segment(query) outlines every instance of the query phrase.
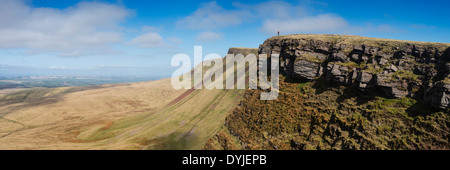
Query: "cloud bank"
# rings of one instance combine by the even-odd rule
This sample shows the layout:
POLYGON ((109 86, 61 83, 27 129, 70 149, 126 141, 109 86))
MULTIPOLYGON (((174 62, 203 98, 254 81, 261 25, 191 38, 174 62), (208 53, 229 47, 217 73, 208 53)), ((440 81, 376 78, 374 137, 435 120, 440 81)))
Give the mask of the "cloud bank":
POLYGON ((164 39, 157 33, 151 32, 147 33, 146 33, 135 38, 130 41, 130 44, 135 45, 141 48, 150 48, 159 47, 165 45, 164 39))
POLYGON ((223 34, 209 31, 204 31, 206 32, 202 32, 197 35, 197 41, 204 42, 209 42, 217 40, 219 40, 223 39, 223 34))
POLYGON ((115 52, 108 46, 123 40, 119 24, 132 14, 130 10, 124 7, 118 5, 98 2, 81 2, 71 7, 65 9, 45 8, 35 8, 20 0, 0 0, 0 48, 6 49, 21 48, 27 49, 29 53, 56 53, 57 55, 70 57, 88 54, 101 54, 115 52))
POLYGON ((177 22, 176 24, 178 28, 197 29, 214 29, 240 25, 243 21, 243 16, 249 15, 248 11, 240 10, 227 10, 220 6, 214 1, 202 4, 199 9, 198 9, 190 15, 185 17, 177 22))
MULTIPOLYGON (((260 25, 259 30, 264 33, 274 35, 278 30, 283 34, 308 33, 347 33, 350 31, 362 32, 366 31, 387 32, 392 32, 393 28, 391 28, 387 25, 364 26, 354 25, 350 24, 346 19, 334 13, 318 12, 311 6, 318 3, 313 1, 300 1, 301 3, 296 4, 283 1, 270 1, 253 4, 248 4, 237 2, 233 3, 231 9, 226 9, 219 5, 214 1, 202 4, 199 8, 189 15, 177 21, 177 27, 187 29, 207 31, 216 31, 225 28, 239 26, 243 24, 251 24, 260 25)), ((319 3, 321 6, 327 5, 319 3)))
POLYGON ((346 20, 338 16, 331 14, 322 14, 315 16, 308 16, 299 18, 287 19, 268 19, 263 22, 262 31, 268 33, 274 33, 278 31, 278 30, 284 34, 301 33, 326 32, 325 31, 341 30, 347 28, 349 25, 346 20))

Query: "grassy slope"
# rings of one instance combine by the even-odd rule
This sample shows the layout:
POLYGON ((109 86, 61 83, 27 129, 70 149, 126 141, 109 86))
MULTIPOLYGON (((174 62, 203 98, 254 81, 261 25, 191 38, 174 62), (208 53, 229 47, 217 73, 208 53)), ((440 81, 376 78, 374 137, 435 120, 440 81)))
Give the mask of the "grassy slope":
MULTIPOLYGON (((161 110, 151 113, 146 113, 116 122, 117 125, 107 130, 97 132, 86 140, 96 140, 106 138, 105 143, 113 143, 121 149, 125 149, 123 142, 131 143, 135 144, 128 149, 199 149, 203 148, 209 138, 210 138, 222 127, 226 117, 237 105, 246 90, 238 90, 214 89, 212 90, 202 89, 200 90, 192 90, 192 92, 181 100, 161 110), (111 138, 114 136, 120 136, 120 138, 111 138)), ((102 143, 98 149, 104 149, 111 147, 102 143)), ((211 67, 207 68, 203 67, 203 74, 209 68, 213 73, 214 71, 211 67)), ((236 70, 231 73, 237 75, 236 70)), ((225 73, 221 76, 225 78, 225 73)))
MULTIPOLYGON (((24 90, 0 96, 0 149, 201 149, 209 139, 220 129, 226 117, 242 98, 244 90, 226 90, 222 89, 208 90, 204 89, 198 90, 174 90, 170 84, 170 79, 157 80, 159 81, 118 85, 110 85, 83 87, 59 88, 36 88, 29 90, 24 90)), ((207 70, 204 68, 203 73, 207 70)))
POLYGON ((156 81, 139 83, 65 88, 37 88, 24 90, 4 95, 0 99, 0 149, 88 149, 96 147, 98 142, 87 142, 77 137, 83 130, 96 126, 105 129, 109 126, 114 125, 114 121, 135 115, 145 112, 152 112, 161 108, 184 92, 186 90, 175 90, 170 87, 170 78, 156 81))
POLYGON ((124 149, 198 149, 202 148, 208 138, 210 138, 222 124, 232 108, 237 104, 236 99, 244 90, 197 90, 179 102, 169 107, 159 111, 150 113, 145 113, 126 119, 116 121, 114 125, 107 129, 97 131, 84 139, 90 141, 105 139, 104 141, 100 142, 97 149, 107 149, 111 148, 124 149), (107 144, 112 142, 112 145, 107 144))

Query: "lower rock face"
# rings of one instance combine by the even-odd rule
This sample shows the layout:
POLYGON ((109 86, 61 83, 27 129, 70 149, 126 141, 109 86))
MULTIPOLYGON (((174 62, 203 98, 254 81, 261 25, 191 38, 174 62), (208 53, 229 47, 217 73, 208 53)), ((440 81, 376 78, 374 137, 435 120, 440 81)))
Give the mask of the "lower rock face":
POLYGON ((308 79, 306 80, 311 80, 317 77, 318 76, 318 72, 320 68, 320 63, 317 63, 305 60, 297 60, 294 64, 293 70, 293 74, 301 78, 308 79))
POLYGON ((368 89, 369 84, 371 81, 373 77, 373 75, 369 73, 362 71, 357 73, 356 82, 357 82, 356 85, 360 90, 365 91, 365 89, 368 89))
POLYGON ((407 96, 421 97, 432 106, 443 109, 449 108, 448 89, 448 85, 439 82, 449 79, 450 65, 450 44, 413 42, 390 40, 384 40, 353 36, 322 35, 291 35, 270 38, 261 45, 259 49, 259 54, 280 54, 280 70, 286 75, 300 79, 309 80, 317 79, 323 76, 329 83, 355 87, 363 91, 378 91, 384 96, 392 98, 399 98, 407 96))
POLYGON ((384 92, 384 95, 394 98, 398 98, 406 96, 408 93, 408 89, 407 91, 408 85, 409 84, 405 81, 407 80, 393 80, 391 79, 391 75, 381 74, 377 74, 376 77, 375 85, 384 92))
POLYGON ((351 84, 352 82, 356 77, 357 76, 352 76, 357 74, 355 69, 354 68, 350 68, 345 66, 333 63, 328 63, 327 66, 327 72, 326 76, 327 80, 335 83, 346 84, 351 84))
POLYGON ((450 108, 450 83, 442 82, 440 82, 431 88, 428 93, 429 93, 426 97, 425 99, 431 103, 433 107, 442 108, 440 109, 450 108))
MULTIPOLYGON (((220 132, 208 141, 204 149, 233 149, 270 150, 274 149, 325 150, 395 150, 399 149, 406 150, 416 149, 421 150, 433 149, 438 150, 450 150, 450 115, 444 111, 439 111, 409 97, 389 99, 361 92, 353 88, 329 87, 327 80, 322 80, 303 83, 287 81, 285 76, 280 76, 280 93, 277 100, 265 101, 260 100, 260 95, 263 90, 247 90, 238 107, 226 118, 224 132, 220 132)), ((436 91, 436 98, 443 98, 442 91, 436 91)), ((441 89, 439 84, 435 89, 441 89)), ((448 97, 448 91, 444 94, 448 97)))

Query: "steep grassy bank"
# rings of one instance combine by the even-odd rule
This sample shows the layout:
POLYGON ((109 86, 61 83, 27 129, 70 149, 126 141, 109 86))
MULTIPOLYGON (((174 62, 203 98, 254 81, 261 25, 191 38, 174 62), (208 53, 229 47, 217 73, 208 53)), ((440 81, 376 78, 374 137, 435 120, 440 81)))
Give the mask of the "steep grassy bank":
MULTIPOLYGON (((54 88, 36 88, 1 94, 0 99, 0 149, 201 149, 205 144, 221 127, 226 118, 242 99, 245 90, 227 89, 187 89, 176 90, 172 88, 170 78, 156 81, 137 83, 95 86, 54 88)), ((257 49, 241 48, 232 48, 229 53, 251 52, 256 53, 257 49)), ((246 74, 239 74, 235 71, 230 73, 236 76, 246 76, 246 74)), ((203 67, 203 75, 208 70, 213 67, 203 67)), ((210 70, 211 74, 216 70, 210 70)))
POLYGON ((204 149, 318 149, 322 150, 329 149, 450 149, 450 117, 447 110, 436 110, 420 102, 408 97, 393 99, 382 98, 375 93, 364 93, 351 87, 337 86, 331 86, 322 79, 310 82, 303 82, 281 76, 280 93, 278 99, 273 101, 259 101, 260 90, 247 90, 244 99, 231 115, 227 117, 225 124, 227 129, 222 130, 210 139, 204 149))

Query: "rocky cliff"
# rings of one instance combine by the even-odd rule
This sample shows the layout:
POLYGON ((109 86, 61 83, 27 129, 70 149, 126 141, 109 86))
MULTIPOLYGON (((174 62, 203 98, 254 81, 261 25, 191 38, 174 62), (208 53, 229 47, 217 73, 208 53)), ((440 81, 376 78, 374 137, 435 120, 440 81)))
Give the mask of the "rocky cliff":
MULTIPOLYGON (((450 44, 403 41, 353 36, 323 35, 291 35, 268 38, 257 51, 261 54, 280 54, 280 86, 279 95, 276 100, 266 101, 260 100, 260 94, 265 91, 260 89, 246 91, 240 103, 226 119, 223 127, 205 144, 204 149, 302 149, 310 150, 355 149, 450 149, 450 139, 449 89, 450 51, 450 44)), ((241 52, 237 49, 230 49, 231 53, 241 52)))
POLYGON ((325 79, 331 83, 348 86, 356 87, 362 91, 378 91, 381 95, 391 98, 400 98, 405 96, 412 97, 421 98, 426 102, 437 108, 445 109, 450 107, 450 44, 404 41, 362 37, 358 36, 326 35, 290 35, 273 37, 265 41, 259 48, 259 53, 270 54, 280 54, 280 64, 282 72, 286 75, 300 79, 311 80, 321 78, 325 79))

